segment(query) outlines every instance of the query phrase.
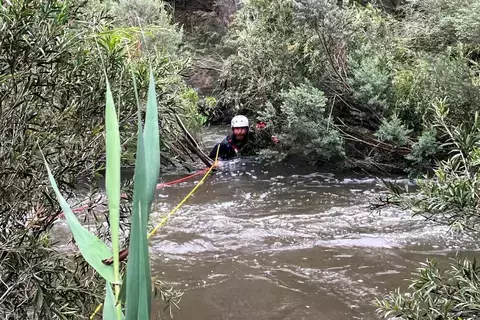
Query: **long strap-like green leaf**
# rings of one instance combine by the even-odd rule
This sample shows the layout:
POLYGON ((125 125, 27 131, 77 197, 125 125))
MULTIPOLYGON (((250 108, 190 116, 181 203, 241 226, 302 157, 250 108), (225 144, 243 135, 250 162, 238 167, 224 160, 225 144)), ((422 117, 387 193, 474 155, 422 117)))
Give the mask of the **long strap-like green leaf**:
POLYGON ((111 285, 107 280, 106 285, 106 291, 105 300, 103 306, 103 315, 102 319, 105 320, 119 320, 121 319, 117 319, 115 305, 115 299, 111 286, 111 285))
POLYGON ((67 223, 74 237, 76 243, 84 259, 106 280, 110 282, 114 282, 114 273, 112 267, 102 263, 102 260, 106 259, 112 256, 112 254, 108 246, 82 226, 73 213, 70 207, 60 192, 46 160, 44 159, 45 165, 47 169, 48 175, 51 185, 54 190, 61 207, 65 215, 67 223))
POLYGON ((150 266, 148 253, 147 232, 147 214, 148 210, 147 201, 147 183, 144 142, 140 114, 138 111, 138 138, 135 168, 134 187, 134 194, 129 247, 129 256, 127 266, 127 276, 126 280, 127 284, 126 307, 126 318, 134 320, 145 320, 149 318, 151 289, 150 285, 151 281, 150 276, 150 266), (147 315, 147 317, 142 316, 147 315))
MULTIPOLYGON (((160 170, 160 147, 159 134, 158 113, 154 75, 150 67, 150 77, 147 102, 144 135, 147 182, 147 202, 149 209, 153 201, 160 170)), ((150 209, 147 214, 147 220, 148 220, 150 209)))
MULTIPOLYGON (((120 292, 119 251, 119 234, 120 212, 120 175, 121 151, 119 127, 113 98, 109 83, 107 78, 106 83, 106 105, 105 116, 106 138, 106 191, 108 198, 109 217, 113 257, 113 263, 115 283, 115 291, 117 298, 120 292)), ((121 308, 119 304, 117 307, 117 317, 119 318, 121 314, 121 308)))

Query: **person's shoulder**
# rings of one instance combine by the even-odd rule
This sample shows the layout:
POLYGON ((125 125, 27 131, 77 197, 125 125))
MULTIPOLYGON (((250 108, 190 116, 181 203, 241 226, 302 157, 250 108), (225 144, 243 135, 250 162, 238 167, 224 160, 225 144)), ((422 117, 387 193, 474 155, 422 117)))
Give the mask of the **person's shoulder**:
POLYGON ((229 134, 220 142, 223 144, 227 144, 231 143, 231 142, 233 139, 233 134, 231 134, 233 133, 229 134))

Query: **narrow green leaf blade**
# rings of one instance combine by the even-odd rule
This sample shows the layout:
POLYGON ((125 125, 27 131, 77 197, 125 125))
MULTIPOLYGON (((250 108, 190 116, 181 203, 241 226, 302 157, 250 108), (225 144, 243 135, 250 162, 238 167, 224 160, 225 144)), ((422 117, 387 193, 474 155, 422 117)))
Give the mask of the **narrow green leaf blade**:
POLYGON ((107 280, 106 285, 106 293, 104 302, 103 307, 103 315, 102 319, 105 320, 117 320, 116 315, 115 303, 115 299, 111 286, 111 285, 107 280))
MULTIPOLYGON (((160 142, 159 135, 158 114, 157 99, 156 97, 155 82, 152 69, 150 67, 150 76, 146 112, 145 127, 144 131, 145 151, 147 182, 147 202, 149 210, 155 194, 156 186, 159 177, 160 165, 160 142)), ((147 212, 147 217, 150 215, 147 212)))
POLYGON ((106 190, 108 198, 108 202, 110 226, 112 246, 113 256, 113 264, 115 281, 117 284, 120 280, 119 267, 119 233, 120 211, 120 165, 121 155, 120 136, 118 123, 112 94, 108 80, 107 81, 105 118, 106 126, 106 190))
POLYGON ((89 264, 92 267, 107 281, 114 282, 114 276, 113 267, 103 264, 102 260, 111 257, 112 254, 108 246, 82 226, 73 213, 70 207, 60 192, 46 160, 44 157, 45 165, 47 169, 48 175, 51 185, 54 190, 61 207, 65 215, 67 223, 74 237, 76 243, 83 257, 89 264))
POLYGON ((139 112, 138 119, 138 138, 135 168, 133 209, 131 219, 131 226, 129 248, 129 257, 127 265, 127 273, 126 284, 128 289, 126 293, 126 319, 139 319, 139 310, 150 310, 150 284, 150 266, 148 253, 147 232, 148 214, 147 197, 147 181, 145 161, 145 149, 141 121, 139 112))
POLYGON ((128 274, 124 273, 120 291, 119 296, 117 299, 121 301, 122 304, 125 304, 126 302, 126 296, 127 284, 126 279, 127 275, 128 274))
MULTIPOLYGON (((139 265, 144 267, 139 270, 140 275, 139 278, 139 286, 140 288, 138 312, 139 319, 149 319, 149 317, 151 306, 151 279, 149 258, 148 245, 148 240, 146 234, 147 228, 145 228, 145 236, 140 239, 140 262, 142 263, 139 265)), ((147 214, 143 214, 141 207, 139 212, 142 219, 147 214)))

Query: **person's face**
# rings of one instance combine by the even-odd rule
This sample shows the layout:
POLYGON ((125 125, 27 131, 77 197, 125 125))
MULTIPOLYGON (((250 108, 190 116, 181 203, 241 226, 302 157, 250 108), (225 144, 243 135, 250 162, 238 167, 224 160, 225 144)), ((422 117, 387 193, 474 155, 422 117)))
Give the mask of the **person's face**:
POLYGON ((247 133, 247 128, 245 127, 241 127, 243 128, 233 128, 233 133, 236 139, 240 141, 244 139, 247 133))

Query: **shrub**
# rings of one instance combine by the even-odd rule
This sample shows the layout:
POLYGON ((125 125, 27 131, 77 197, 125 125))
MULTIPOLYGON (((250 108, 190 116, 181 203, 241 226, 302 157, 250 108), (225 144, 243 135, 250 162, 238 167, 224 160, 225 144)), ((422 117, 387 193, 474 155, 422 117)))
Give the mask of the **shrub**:
POLYGON ((362 107, 376 114, 382 114, 388 110, 389 94, 390 96, 392 78, 390 70, 386 69, 379 56, 375 55, 368 55, 367 51, 365 52, 357 52, 355 53, 362 57, 355 61, 350 64, 351 70, 351 76, 349 79, 349 83, 353 89, 353 98, 357 100, 362 107))
POLYGON ((419 267, 409 282, 408 292, 403 293, 399 290, 391 293, 383 300, 376 299, 377 312, 387 318, 419 319, 432 320, 442 319, 446 320, 469 319, 476 319, 480 311, 480 269, 475 260, 471 261, 466 259, 458 259, 452 263, 450 267, 441 269, 436 262, 428 260, 419 267))
POLYGON ((374 134, 381 140, 384 141, 389 142, 398 147, 405 146, 409 140, 409 134, 413 131, 406 128, 400 119, 394 114, 390 119, 384 119, 381 124, 378 131, 374 134))
POLYGON ((308 84, 302 84, 298 86, 293 86, 288 90, 282 91, 279 95, 282 101, 277 111, 271 104, 268 104, 264 110, 259 113, 259 119, 271 124, 271 130, 274 132, 282 132, 279 136, 282 147, 288 154, 292 154, 301 155, 312 161, 325 161, 344 156, 343 140, 329 117, 327 109, 327 100, 322 92, 308 84))
POLYGON ((436 56, 421 56, 413 61, 413 66, 402 69, 395 75, 395 99, 396 109, 401 117, 410 123, 414 128, 420 129, 422 126, 422 121, 431 121, 433 115, 429 112, 431 103, 438 99, 445 99, 447 103, 455 108, 455 112, 450 115, 449 119, 455 125, 462 123, 466 118, 468 119, 472 113, 480 104, 480 88, 472 83, 471 71, 465 58, 452 58, 445 55, 438 55, 436 56))
POLYGON ((243 111, 255 112, 259 106, 274 98, 279 90, 288 86, 288 82, 294 82, 298 77, 296 70, 297 51, 294 36, 296 28, 293 24, 293 20, 291 2, 287 0, 278 1, 273 4, 269 1, 261 0, 253 0, 245 3, 243 7, 237 14, 230 28, 225 45, 230 47, 238 53, 231 56, 226 60, 220 80, 226 85, 226 89, 221 96, 220 103, 230 107, 236 112, 243 111), (286 46, 291 46, 289 51, 286 46), (285 61, 291 61, 287 65, 285 61))
MULTIPOLYGON (((465 123, 455 128, 448 124, 449 110, 444 103, 440 101, 435 105, 434 112, 435 118, 434 125, 449 138, 445 146, 451 150, 450 156, 447 160, 439 162, 434 172, 435 179, 425 179, 417 181, 419 190, 412 194, 394 185, 389 185, 392 197, 391 202, 413 211, 414 215, 420 215, 431 221, 450 226, 458 230, 469 232, 474 236, 478 236, 479 224, 480 170, 480 153, 478 147, 480 140, 480 116, 478 112, 474 116, 473 123, 465 123)), ((479 315, 480 289, 479 283, 480 271, 475 260, 459 259, 445 269, 440 269, 436 263, 428 261, 419 268, 406 292, 396 290, 383 299, 376 299, 377 311, 386 317, 399 317, 409 319, 474 319, 479 315)))
MULTIPOLYGON (((182 44, 183 36, 183 31, 175 24, 174 24, 170 15, 166 10, 164 1, 160 0, 119 0, 121 1, 111 3, 107 8, 111 14, 115 17, 115 23, 120 26, 127 27, 142 27, 147 36, 141 40, 144 50, 151 52, 160 51, 164 51, 174 55, 184 56, 184 53, 178 48, 182 44)), ((177 60, 170 57, 170 60, 177 60)))
MULTIPOLYGON (((0 9, 2 36, 0 40, 0 91, 2 110, 0 116, 1 134, 0 159, 1 164, 0 181, 0 223, 2 227, 0 234, 0 271, 2 275, 0 313, 8 318, 23 318, 42 319, 59 316, 63 313, 81 314, 90 308, 98 289, 76 262, 72 262, 71 255, 57 255, 51 248, 48 233, 58 213, 45 189, 48 181, 38 152, 37 143, 49 155, 53 166, 63 167, 57 174, 60 188, 69 196, 80 175, 84 177, 87 183, 91 182, 100 154, 101 145, 98 141, 100 123, 98 91, 105 84, 98 80, 96 71, 100 66, 99 56, 94 57, 90 55, 83 39, 88 38, 89 31, 80 27, 83 15, 81 6, 69 1, 44 0, 40 1, 22 0, 3 3, 0 9)), ((111 65, 112 75, 118 70, 115 65, 111 65)))
POLYGON ((367 117, 388 115, 391 111, 393 84, 393 69, 397 42, 395 38, 395 21, 387 15, 383 14, 381 10, 377 9, 370 5, 364 7, 356 5, 349 9, 352 16, 350 19, 352 22, 351 30, 353 30, 352 35, 348 40, 349 47, 348 60, 349 73, 348 80, 352 90, 352 97, 358 106, 367 113, 367 117))
POLYGON ((450 151, 449 158, 438 163, 434 173, 435 179, 427 179, 418 181, 419 190, 415 193, 398 194, 395 201, 412 210, 417 214, 432 220, 462 228, 477 228, 478 204, 477 200, 480 193, 479 175, 480 157, 478 146, 480 142, 480 118, 477 111, 473 124, 466 123, 452 129, 447 120, 450 111, 441 100, 434 106, 435 126, 441 133, 447 137, 447 142, 442 146, 450 151))
MULTIPOLYGON (((177 96, 188 89, 179 74, 185 63, 185 59, 176 57, 174 53, 159 49, 156 54, 145 57, 136 45, 142 36, 139 28, 115 25, 102 11, 92 12, 77 1, 43 0, 19 0, 3 2, 0 11, 2 37, 0 41, 0 99, 1 103, 0 124, 2 128, 0 135, 0 223, 2 227, 0 234, 0 271, 3 281, 0 285, 0 313, 11 318, 45 319, 70 313, 82 317, 90 312, 100 289, 86 267, 71 254, 60 255, 55 253, 49 239, 50 229, 60 213, 47 186, 48 181, 38 148, 44 151, 55 173, 55 178, 62 193, 69 200, 80 182, 94 193, 97 175, 103 172, 103 130, 105 81, 101 80, 106 78, 114 84, 114 94, 122 97, 118 104, 125 164, 132 160, 135 149, 131 145, 135 132, 132 128, 137 114, 136 99, 132 85, 132 71, 140 87, 148 83, 148 72, 150 64, 157 77, 156 88, 162 102, 159 108, 166 120, 162 124, 164 161, 180 152, 177 136, 179 129, 172 116, 178 112, 188 119, 197 116, 191 104, 179 103, 177 96)), ((143 101, 146 96, 143 91, 138 98, 143 101)))
POLYGON ((445 50, 450 46, 454 46, 460 42, 467 44, 478 44, 479 16, 478 12, 479 4, 477 0, 456 0, 452 1, 444 0, 431 0, 421 1, 416 0, 407 2, 403 9, 405 18, 401 30, 409 45, 419 49, 437 53, 445 50))
POLYGON ((418 139, 412 146, 412 150, 406 157, 406 159, 412 162, 410 171, 415 174, 420 172, 423 167, 431 164, 432 160, 437 153, 442 149, 437 139, 437 134, 435 129, 431 128, 422 132, 418 139))

